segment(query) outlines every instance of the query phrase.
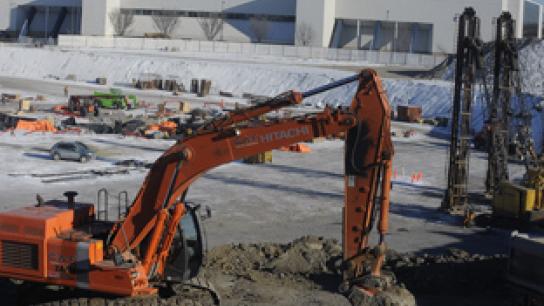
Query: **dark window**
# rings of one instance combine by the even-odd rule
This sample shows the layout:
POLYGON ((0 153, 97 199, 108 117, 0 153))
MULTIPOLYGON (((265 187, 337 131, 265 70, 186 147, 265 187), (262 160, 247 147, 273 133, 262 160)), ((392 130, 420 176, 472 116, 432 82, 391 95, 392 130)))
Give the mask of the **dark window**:
POLYGON ((80 142, 76 142, 77 145, 83 149, 88 150, 88 148, 84 143, 80 142))
POLYGON ((128 13, 135 15, 143 15, 148 16, 152 15, 167 16, 190 17, 195 18, 206 18, 215 17, 227 19, 246 20, 257 17, 264 18, 271 21, 286 22, 295 22, 295 16, 275 15, 250 14, 240 13, 211 12, 201 11, 194 11, 172 10, 160 10, 138 9, 122 9, 123 12, 128 13))
POLYGON ((525 1, 524 4, 523 28, 523 38, 538 38, 539 9, 540 6, 529 1, 525 1))

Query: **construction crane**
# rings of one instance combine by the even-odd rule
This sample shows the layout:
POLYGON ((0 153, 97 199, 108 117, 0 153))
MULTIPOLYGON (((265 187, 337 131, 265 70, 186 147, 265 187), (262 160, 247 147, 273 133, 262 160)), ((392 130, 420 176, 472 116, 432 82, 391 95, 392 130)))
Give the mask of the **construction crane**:
POLYGON ((382 277, 380 273, 385 251, 385 235, 388 229, 389 198, 393 152, 390 129, 390 109, 381 81, 373 70, 365 70, 357 75, 305 92, 290 91, 259 105, 229 113, 213 120, 190 136, 172 146, 153 164, 135 199, 122 220, 113 223, 97 220, 94 204, 75 202, 75 192, 68 192, 66 201, 39 201, 38 205, 15 209, 0 213, 0 276, 19 280, 72 287, 122 296, 134 296, 154 294, 157 290, 156 285, 162 282, 184 282, 196 276, 203 264, 205 242, 197 206, 190 204, 186 198, 190 185, 205 172, 218 166, 266 151, 315 138, 345 133, 345 196, 343 214, 343 288, 370 296, 381 289, 371 280, 382 277), (321 113, 246 125, 242 122, 281 108, 300 104, 304 99, 352 82, 358 82, 357 91, 350 106, 334 108, 327 106, 321 113), (372 257, 368 239, 376 215, 378 219, 379 245, 372 257))
POLYGON ((455 214, 464 213, 468 202, 468 188, 469 154, 470 143, 472 139, 470 125, 474 86, 478 71, 482 65, 482 43, 479 37, 480 29, 480 20, 476 15, 475 9, 468 7, 459 18, 459 24, 457 46, 457 51, 454 94, 452 114, 451 134, 449 155, 448 178, 448 184, 444 200, 442 202, 442 209, 449 211, 455 214))

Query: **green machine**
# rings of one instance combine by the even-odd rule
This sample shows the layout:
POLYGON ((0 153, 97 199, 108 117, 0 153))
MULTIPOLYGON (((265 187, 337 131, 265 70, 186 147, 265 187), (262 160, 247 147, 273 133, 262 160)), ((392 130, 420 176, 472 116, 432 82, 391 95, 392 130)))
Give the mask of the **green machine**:
POLYGON ((129 109, 134 108, 138 106, 137 98, 133 95, 124 95, 121 90, 117 89, 110 89, 110 91, 106 93, 102 92, 95 91, 94 94, 96 101, 101 108, 118 109, 129 109))

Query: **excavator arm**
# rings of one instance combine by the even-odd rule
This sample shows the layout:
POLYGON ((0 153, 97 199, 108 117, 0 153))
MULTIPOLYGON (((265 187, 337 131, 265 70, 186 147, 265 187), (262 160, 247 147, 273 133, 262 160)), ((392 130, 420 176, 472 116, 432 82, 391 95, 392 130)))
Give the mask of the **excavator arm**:
POLYGON ((377 205, 376 201, 381 199, 379 229, 382 240, 387 230, 391 168, 393 149, 390 137, 390 109, 380 81, 375 71, 365 70, 359 74, 304 93, 288 92, 260 105, 237 111, 213 120, 198 130, 196 134, 177 143, 163 154, 151 168, 125 219, 114 227, 108 249, 110 256, 117 258, 127 258, 126 254, 137 254, 150 278, 160 277, 164 270, 165 262, 173 237, 173 232, 185 212, 183 206, 189 186, 205 172, 218 166, 263 152, 311 139, 344 133, 346 138, 345 157, 345 190, 343 243, 344 247, 344 259, 348 267, 345 274, 347 280, 355 279, 363 274, 364 255, 368 248, 368 235, 372 226, 377 205), (358 80, 358 88, 350 107, 331 108, 327 106, 321 113, 248 125, 247 121, 282 107, 299 104, 305 98, 358 80), (377 196, 380 188, 382 192, 381 197, 377 196))
POLYGON ((390 132, 391 110, 380 79, 374 74, 372 80, 368 82, 361 82, 355 96, 352 101, 350 110, 357 119, 357 124, 347 131, 345 142, 345 190, 343 216, 343 236, 344 279, 349 286, 358 282, 360 278, 366 275, 379 276, 385 253, 385 235, 388 230, 388 221, 390 201, 389 196, 391 185, 392 161, 394 151, 390 132), (374 222, 376 211, 379 207, 379 222, 378 226, 379 238, 378 254, 369 254, 369 247, 368 238, 374 222), (369 262, 369 257, 377 257, 369 272, 364 264, 369 262))

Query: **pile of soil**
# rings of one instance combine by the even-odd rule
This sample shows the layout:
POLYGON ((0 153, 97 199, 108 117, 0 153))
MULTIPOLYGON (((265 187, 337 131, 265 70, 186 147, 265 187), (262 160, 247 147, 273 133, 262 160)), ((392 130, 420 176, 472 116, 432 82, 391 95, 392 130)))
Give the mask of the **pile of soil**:
MULTIPOLYGON (((349 299, 337 291, 342 280, 340 269, 342 247, 336 240, 307 236, 286 244, 268 243, 226 245, 215 248, 208 253, 207 262, 202 272, 201 278, 209 280, 221 296, 221 305, 254 305, 267 306, 298 305, 345 305, 394 306, 427 305, 508 305, 509 297, 502 278, 506 264, 506 257, 500 254, 489 256, 473 254, 457 249, 450 249, 441 255, 417 254, 400 254, 388 249, 383 273, 396 275, 398 285, 390 286, 385 291, 370 299, 355 293, 348 293, 349 299)), ((162 287, 158 296, 143 298, 123 298, 88 296, 79 291, 42 289, 33 289, 32 295, 19 296, 19 304, 61 305, 187 305, 201 306, 214 305, 214 299, 208 292, 185 286, 162 287)), ((16 286, 2 284, 2 294, 6 297, 12 297, 22 290, 16 286)))
MULTIPOLYGON (((350 301, 338 292, 342 277, 339 269, 342 249, 336 240, 307 236, 286 244, 268 243, 227 245, 216 248, 209 253, 205 274, 212 281, 223 296, 223 304, 229 305, 351 305, 350 301)), ((350 299, 352 303, 360 305, 416 305, 446 305, 509 305, 510 298, 503 277, 507 264, 507 257, 501 253, 491 256, 469 253, 459 249, 450 248, 442 254, 401 254, 388 249, 384 272, 396 275, 398 286, 393 286, 373 300, 350 299)))

